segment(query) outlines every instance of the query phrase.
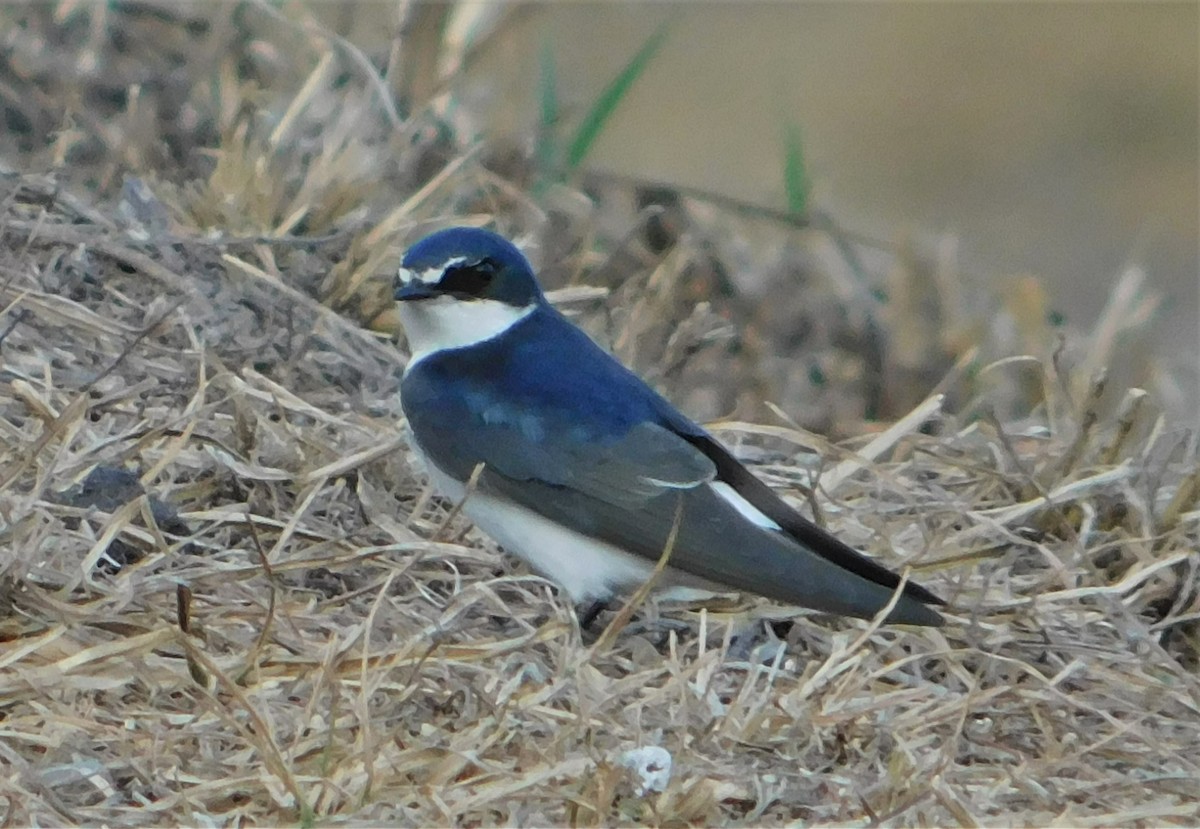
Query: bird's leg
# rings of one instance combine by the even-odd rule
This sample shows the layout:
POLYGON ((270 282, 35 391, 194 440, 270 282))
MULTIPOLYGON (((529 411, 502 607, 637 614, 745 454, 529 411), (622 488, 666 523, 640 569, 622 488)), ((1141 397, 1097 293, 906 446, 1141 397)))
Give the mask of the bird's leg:
POLYGON ((657 650, 662 651, 669 645, 671 633, 682 636, 693 629, 692 625, 682 620, 659 616, 655 618, 644 618, 631 621, 624 631, 628 635, 642 636, 648 640, 657 650))
MULTIPOLYGON (((735 631, 731 637, 727 657, 730 661, 753 661, 757 655, 767 664, 773 659, 777 647, 783 647, 786 640, 778 635, 779 628, 771 620, 757 619, 735 631)), ((791 625, 782 626, 785 636, 791 625)))
POLYGON ((590 629, 593 624, 601 613, 609 607, 608 601, 604 599, 595 599, 591 603, 578 605, 576 609, 580 628, 586 630, 590 629))

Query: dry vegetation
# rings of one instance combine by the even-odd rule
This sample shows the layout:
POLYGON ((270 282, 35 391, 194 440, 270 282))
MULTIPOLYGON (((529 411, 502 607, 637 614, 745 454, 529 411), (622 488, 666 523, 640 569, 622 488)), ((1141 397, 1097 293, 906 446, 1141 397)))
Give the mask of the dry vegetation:
MULTIPOLYGON (((432 82, 428 101, 290 7, 66 4, 5 8, 0 83, 0 482, 0 812, 3 824, 770 824, 1113 825, 1196 824, 1200 760, 1197 438, 1158 413, 1152 364, 1138 389, 1102 389, 1100 367, 1147 324, 1153 304, 1128 273, 1095 331, 1061 331, 1048 324, 1039 285, 1030 279, 992 294, 957 298, 951 257, 884 249, 859 262, 836 232, 797 229, 667 193, 665 213, 638 212, 634 189, 588 181, 589 194, 542 179, 519 149, 470 141, 469 112, 447 117, 432 82), (944 630, 887 629, 806 615, 753 635, 746 610, 791 616, 763 604, 641 608, 629 627, 592 641, 551 586, 503 557, 428 492, 410 462, 395 389, 404 351, 387 340, 389 276, 403 243, 447 222, 490 222, 528 244, 565 307, 694 414, 738 414, 716 427, 770 482, 812 505, 846 538, 911 571, 955 605, 944 630), (674 760, 666 790, 647 792, 621 758, 639 746, 661 746, 674 760)), ((437 53, 414 28, 408 53, 437 53)))

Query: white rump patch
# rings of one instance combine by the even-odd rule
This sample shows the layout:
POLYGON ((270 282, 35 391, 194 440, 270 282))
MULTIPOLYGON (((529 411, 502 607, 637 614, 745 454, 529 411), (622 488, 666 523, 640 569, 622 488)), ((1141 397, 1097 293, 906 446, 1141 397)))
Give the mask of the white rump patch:
POLYGON ((490 339, 504 332, 531 313, 537 306, 516 307, 494 300, 462 300, 447 295, 432 298, 398 303, 400 319, 406 333, 412 353, 406 371, 426 356, 443 350, 467 347, 490 339))
POLYGON ((744 517, 759 527, 775 531, 782 531, 781 526, 761 512, 729 485, 723 482, 717 481, 709 484, 713 491, 733 507, 744 517))

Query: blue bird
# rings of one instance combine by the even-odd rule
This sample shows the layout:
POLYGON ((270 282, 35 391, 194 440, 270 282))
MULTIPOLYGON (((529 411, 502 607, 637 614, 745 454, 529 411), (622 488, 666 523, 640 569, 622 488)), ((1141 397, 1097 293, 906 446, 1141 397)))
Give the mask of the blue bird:
MULTIPOLYGON (((679 528, 664 576, 667 584, 754 593, 778 601, 836 614, 870 619, 887 605, 901 581, 896 574, 861 554, 794 510, 700 426, 685 416, 548 304, 525 256, 504 237, 478 228, 452 228, 428 235, 405 252, 394 293, 412 352, 401 384, 402 406, 435 490, 455 501, 465 498, 463 512, 505 548, 560 585, 577 605, 594 606, 646 582, 675 527, 679 528), (474 489, 468 493, 467 483, 479 464, 483 465, 474 489)), ((931 606, 945 603, 923 587, 909 581, 887 621, 918 625, 941 625, 942 617, 931 606)))

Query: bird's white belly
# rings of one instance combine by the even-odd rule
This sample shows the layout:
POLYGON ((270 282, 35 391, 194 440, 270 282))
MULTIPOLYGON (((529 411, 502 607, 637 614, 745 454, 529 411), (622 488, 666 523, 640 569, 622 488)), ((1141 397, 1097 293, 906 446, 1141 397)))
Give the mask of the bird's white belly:
POLYGON ((536 571, 561 585, 576 603, 606 598, 625 587, 645 582, 653 570, 653 563, 613 546, 570 530, 518 505, 490 496, 474 493, 465 503, 463 511, 480 528, 508 550, 522 558, 536 571))
MULTIPOLYGON (((626 587, 639 585, 648 579, 654 568, 654 563, 609 544, 578 533, 507 500, 475 491, 464 502, 462 512, 482 530, 510 552, 520 557, 539 573, 561 585, 575 603, 604 599, 626 587)), ((424 464, 435 490, 451 500, 462 501, 466 493, 465 485, 435 467, 413 443, 413 448, 424 464)))

